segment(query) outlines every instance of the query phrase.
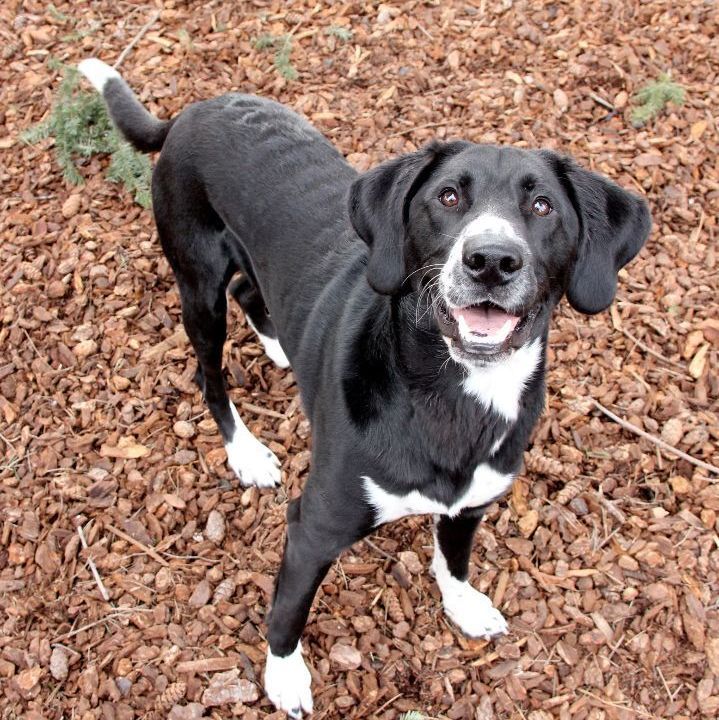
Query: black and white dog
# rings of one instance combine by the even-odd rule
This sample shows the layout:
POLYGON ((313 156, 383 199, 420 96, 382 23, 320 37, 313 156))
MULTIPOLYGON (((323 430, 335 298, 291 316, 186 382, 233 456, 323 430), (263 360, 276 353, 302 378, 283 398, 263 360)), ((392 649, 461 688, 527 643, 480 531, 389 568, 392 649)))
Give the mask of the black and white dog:
POLYGON ((300 638, 316 589, 338 554, 381 524, 410 514, 429 513, 435 515, 434 571, 447 615, 469 636, 493 636, 508 631, 504 617, 467 580, 472 537, 486 507, 509 490, 543 404, 546 346, 551 312, 565 292, 572 307, 589 314, 607 309, 615 295, 618 270, 633 258, 648 237, 651 219, 644 201, 554 152, 479 145, 468 142, 438 142, 387 162, 359 177, 333 145, 305 120, 274 101, 236 93, 192 105, 171 121, 159 121, 145 110, 115 70, 92 58, 79 68, 104 97, 117 128, 141 151, 162 151, 153 176, 153 207, 162 246, 175 274, 181 294, 183 321, 199 361, 198 381, 224 439, 229 464, 243 483, 272 488, 281 480, 278 459, 247 430, 226 392, 221 367, 229 286, 275 362, 292 365, 314 434, 312 468, 301 498, 289 503, 286 545, 270 613, 265 688, 270 699, 294 718, 312 710, 310 675, 301 656, 300 638))

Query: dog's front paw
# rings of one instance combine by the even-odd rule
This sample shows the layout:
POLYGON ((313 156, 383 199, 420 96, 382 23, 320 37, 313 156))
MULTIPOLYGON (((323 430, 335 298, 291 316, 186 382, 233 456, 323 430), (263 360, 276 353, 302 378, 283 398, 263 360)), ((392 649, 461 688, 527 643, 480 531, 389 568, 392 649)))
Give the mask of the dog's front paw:
POLYGON ((268 697, 278 709, 285 711, 291 718, 301 718, 303 712, 310 714, 313 710, 313 701, 310 687, 311 683, 311 676, 301 656, 301 647, 299 643, 292 654, 284 657, 275 656, 268 650, 264 679, 265 690, 268 697))
POLYGON ((235 473, 243 486, 256 486, 260 488, 269 488, 279 486, 281 479, 281 472, 280 463, 275 454, 252 436, 243 442, 230 442, 225 447, 229 465, 235 473))
POLYGON ((469 637, 490 639, 508 632, 508 625, 502 614, 494 608, 489 597, 473 588, 468 582, 464 582, 443 595, 443 604, 445 612, 450 619, 469 637))

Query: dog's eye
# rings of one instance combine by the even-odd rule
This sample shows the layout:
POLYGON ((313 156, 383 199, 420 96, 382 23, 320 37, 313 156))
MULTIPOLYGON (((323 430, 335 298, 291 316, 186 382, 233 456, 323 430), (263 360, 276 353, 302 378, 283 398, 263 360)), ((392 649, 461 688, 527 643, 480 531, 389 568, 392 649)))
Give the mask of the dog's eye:
POLYGON ((535 215, 541 216, 545 216, 549 215, 552 211, 552 207, 547 198, 543 197, 539 197, 534 200, 532 206, 532 210, 535 215))
POLYGON ((441 191, 438 198, 443 205, 447 207, 454 207, 458 205, 459 201, 459 197, 457 191, 452 188, 446 188, 441 191))

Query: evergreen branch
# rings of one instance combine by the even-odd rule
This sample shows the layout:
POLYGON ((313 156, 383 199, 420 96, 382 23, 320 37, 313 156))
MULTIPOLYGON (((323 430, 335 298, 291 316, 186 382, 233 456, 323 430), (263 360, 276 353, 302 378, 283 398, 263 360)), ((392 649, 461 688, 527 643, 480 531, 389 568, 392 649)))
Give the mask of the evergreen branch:
POLYGON ((63 78, 57 92, 57 98, 49 117, 21 135, 21 139, 29 145, 53 136, 55 157, 67 181, 76 185, 84 183, 76 164, 76 158, 86 158, 99 154, 110 155, 110 164, 107 175, 109 180, 122 183, 128 191, 132 192, 137 203, 146 208, 150 203, 151 164, 146 156, 135 151, 120 135, 110 120, 103 99, 96 93, 79 90, 80 76, 74 68, 63 67, 55 61, 48 63, 49 67, 63 70, 63 78))
POLYGON ((274 61, 275 68, 280 75, 289 81, 297 80, 298 73, 292 64, 290 58, 293 47, 292 39, 292 35, 288 34, 277 36, 267 34, 259 37, 255 40, 254 44, 257 49, 262 50, 271 48, 275 50, 274 61))
POLYGON ((659 115, 669 103, 679 106, 683 104, 685 99, 685 89, 677 83, 673 82, 668 74, 661 74, 657 80, 646 85, 634 95, 637 104, 631 115, 632 122, 635 127, 641 127, 659 115))

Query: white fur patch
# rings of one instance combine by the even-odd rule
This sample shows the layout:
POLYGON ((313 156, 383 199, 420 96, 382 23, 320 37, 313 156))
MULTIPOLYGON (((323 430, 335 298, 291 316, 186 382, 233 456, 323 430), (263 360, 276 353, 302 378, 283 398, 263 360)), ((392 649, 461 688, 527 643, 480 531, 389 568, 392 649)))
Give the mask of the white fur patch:
POLYGON ((311 691, 311 676, 301 655, 301 644, 298 644, 292 654, 284 657, 275 656, 268 650, 264 679, 265 690, 268 697, 278 709, 285 711, 291 718, 302 718, 302 711, 310 714, 313 710, 313 701, 311 691))
POLYGON ((266 355, 270 358, 277 367, 286 368, 290 366, 290 362, 284 352, 278 339, 269 337, 259 332, 252 322, 249 317, 245 317, 250 328, 256 333, 262 344, 266 355))
POLYGON ((229 465, 238 477, 243 486, 254 485, 261 488, 274 487, 280 484, 281 478, 280 462, 271 450, 267 448, 253 436, 241 419, 233 403, 230 401, 230 408, 235 424, 234 432, 231 441, 225 445, 229 465))
POLYGON ((471 483, 463 496, 449 506, 425 496, 416 490, 403 495, 389 493, 367 476, 361 476, 364 482, 365 495, 369 503, 375 510, 377 524, 383 524, 409 515, 426 514, 439 514, 453 517, 459 514, 463 509, 485 505, 506 492, 512 484, 515 476, 498 472, 486 464, 482 464, 475 469, 471 483))
POLYGON ((435 534, 434 554, 432 568, 442 596, 443 607, 446 614, 460 629, 467 636, 476 638, 481 637, 488 639, 508 633, 508 625, 502 614, 494 608, 489 597, 473 588, 468 581, 461 581, 452 576, 435 534))
POLYGON ((487 408, 492 408, 510 422, 516 421, 519 411, 519 402, 524 389, 539 365, 541 358, 541 344, 539 338, 515 350, 506 359, 483 366, 465 365, 469 373, 463 383, 464 391, 478 400, 487 408))
POLYGON ((491 212, 486 212, 474 218, 467 223, 460 233, 459 239, 462 243, 466 238, 482 234, 490 234, 507 238, 511 238, 526 246, 526 242, 517 232, 511 222, 504 218, 491 212))
POLYGON ((96 58, 89 58, 79 63, 78 68, 79 72, 83 74, 101 95, 105 85, 110 79, 114 78, 121 79, 120 74, 113 68, 100 60, 96 58))
POLYGON ((506 431, 492 446, 490 450, 490 457, 493 457, 498 452, 507 436, 506 431))

